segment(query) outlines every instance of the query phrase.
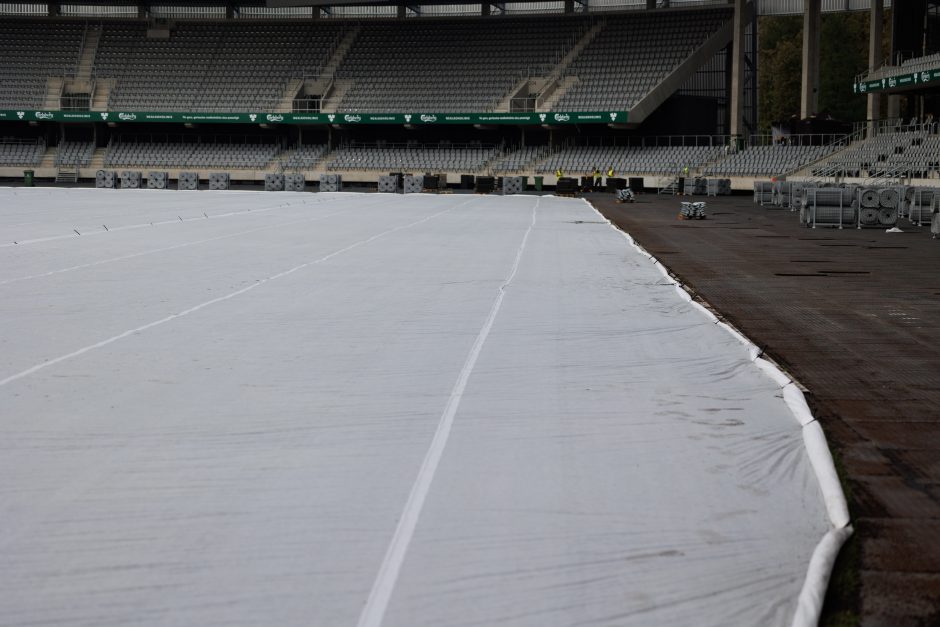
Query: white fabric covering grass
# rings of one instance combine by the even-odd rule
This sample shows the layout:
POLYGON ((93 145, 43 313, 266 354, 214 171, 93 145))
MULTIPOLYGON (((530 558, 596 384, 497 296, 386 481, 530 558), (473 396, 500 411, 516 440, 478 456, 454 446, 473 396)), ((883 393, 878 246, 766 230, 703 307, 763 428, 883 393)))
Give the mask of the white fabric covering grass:
POLYGON ((409 627, 456 625, 788 625, 814 548, 829 528, 827 512, 800 430, 775 381, 754 364, 748 348, 675 291, 674 284, 584 203, 560 198, 117 190, 0 189, 0 586, 0 624, 53 623, 76 625, 356 625, 361 617, 442 419, 455 401, 452 420, 377 625, 409 627), (462 372, 466 385, 453 400, 462 372))

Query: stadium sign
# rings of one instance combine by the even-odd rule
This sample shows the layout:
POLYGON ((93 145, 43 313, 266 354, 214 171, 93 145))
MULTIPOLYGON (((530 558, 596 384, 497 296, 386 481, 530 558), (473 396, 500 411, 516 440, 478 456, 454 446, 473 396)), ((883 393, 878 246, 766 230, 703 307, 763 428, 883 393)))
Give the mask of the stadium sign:
POLYGON ((907 89, 916 88, 923 84, 936 83, 940 82, 940 69, 932 69, 908 74, 904 74, 878 79, 858 82, 853 84, 853 93, 858 94, 864 94, 881 91, 899 89, 907 89))
POLYGON ((628 111, 598 112, 501 113, 415 113, 367 114, 263 113, 132 112, 48 111, 0 110, 0 120, 49 121, 68 122, 153 123, 206 124, 286 124, 291 125, 348 124, 438 125, 443 124, 460 125, 491 125, 594 124, 627 123, 628 111))

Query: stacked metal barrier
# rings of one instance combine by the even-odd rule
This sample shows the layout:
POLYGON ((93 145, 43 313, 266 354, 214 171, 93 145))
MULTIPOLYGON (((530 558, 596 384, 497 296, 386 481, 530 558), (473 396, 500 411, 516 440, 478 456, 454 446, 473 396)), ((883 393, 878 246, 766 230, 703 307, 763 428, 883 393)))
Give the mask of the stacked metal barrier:
POLYGON ((789 181, 775 181, 773 184, 773 205, 779 207, 790 207, 793 183, 789 181))
POLYGON ((264 176, 264 187, 265 191, 284 191, 285 187, 285 178, 283 174, 275 173, 266 173, 264 176))
POLYGON ((95 188, 114 188, 116 181, 116 175, 114 171, 100 170, 96 171, 95 184, 95 188))
POLYGON ((167 189, 169 181, 169 177, 167 172, 149 171, 147 177, 147 189, 167 189))
POLYGON ((284 191, 301 192, 305 191, 306 183, 305 176, 301 173, 289 173, 284 175, 284 191))
POLYGON ((383 193, 398 193, 398 183, 399 177, 395 175, 386 175, 384 176, 380 176, 378 180, 378 192, 383 193))
POLYGON ((761 205, 769 205, 773 203, 773 183, 770 181, 754 181, 754 203, 761 205))
POLYGON ((810 185, 803 182, 796 181, 791 183, 790 188, 790 193, 788 207, 793 211, 799 210, 802 206, 804 191, 810 185))
POLYGON ((836 187, 804 188, 803 193, 802 206, 800 214, 802 224, 814 228, 821 226, 836 227, 840 228, 857 226, 858 208, 857 187, 836 187))
POLYGON ((230 173, 209 173, 209 190, 226 190, 230 189, 231 182, 230 173))
POLYGON ((198 189, 198 173, 194 172, 180 172, 178 176, 177 185, 177 189, 180 190, 193 191, 198 189))
POLYGON ((406 175, 404 178, 403 187, 403 191, 405 194, 416 193, 420 193, 424 186, 424 175, 406 175))
POLYGON ((339 192, 342 188, 342 177, 338 174, 327 174, 325 173, 320 175, 320 192, 339 192))
POLYGON ((140 189, 142 177, 141 172, 137 171, 122 171, 119 176, 120 180, 120 185, 122 189, 140 189))
POLYGON ((940 194, 935 194, 931 202, 931 206, 932 216, 930 229, 933 237, 935 240, 940 234, 940 194))
POLYGON ((514 176, 510 177, 505 177, 503 182, 502 195, 513 195, 521 193, 525 190, 525 177, 519 176, 514 176))
POLYGON ((871 188, 862 188, 859 193, 859 208, 858 225, 861 227, 869 227, 880 226, 879 216, 880 204, 879 190, 871 188))
POLYGON ((936 188, 910 188, 910 198, 908 206, 907 216, 910 222, 919 226, 928 223, 932 220, 932 208, 936 200, 940 198, 940 189, 936 188))

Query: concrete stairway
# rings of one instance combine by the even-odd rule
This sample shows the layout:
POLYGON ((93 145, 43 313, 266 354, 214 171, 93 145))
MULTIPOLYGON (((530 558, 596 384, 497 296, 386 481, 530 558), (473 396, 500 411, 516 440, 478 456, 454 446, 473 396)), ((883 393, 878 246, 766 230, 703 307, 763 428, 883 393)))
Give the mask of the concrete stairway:
POLYGON ((325 113, 335 113, 349 89, 353 86, 354 81, 350 79, 337 79, 332 82, 328 93, 321 102, 321 111, 325 113))
POLYGON ((93 76, 94 64, 99 43, 101 36, 101 24, 89 25, 86 29, 84 42, 76 70, 75 76, 75 80, 79 82, 90 82, 93 76))
POLYGON ((96 147, 89 164, 87 168, 93 171, 104 169, 104 162, 107 151, 107 147, 96 147))
POLYGON ((573 77, 564 77, 564 72, 585 48, 606 26, 606 21, 600 20, 587 31, 550 71, 548 76, 534 77, 528 77, 520 80, 494 107, 495 112, 511 112, 512 100, 526 97, 532 94, 538 94, 535 107, 536 111, 546 111, 551 109, 549 103, 553 104, 577 79, 573 77), (555 95, 560 88, 562 92, 555 95))
POLYGON ((95 81, 90 110, 95 111, 107 111, 111 92, 117 80, 110 77, 106 79, 98 79, 95 81))
POLYGON ((40 162, 37 166, 39 168, 51 168, 55 167, 55 161, 58 151, 56 146, 48 146, 40 162))
POLYGON ((537 102, 537 110, 542 111, 551 111, 560 98, 569 90, 580 83, 580 79, 575 76, 563 76, 554 83, 553 87, 547 96, 543 93, 543 95, 537 102))
POLYGON ((354 81, 348 79, 342 80, 335 79, 336 72, 348 54, 360 32, 360 27, 356 26, 346 32, 324 67, 319 77, 306 81, 304 85, 304 92, 308 94, 321 95, 321 111, 334 113, 354 81))
POLYGON ((284 113, 288 113, 292 111, 293 107, 293 102, 299 93, 304 84, 304 78, 289 79, 279 102, 275 107, 275 112, 284 113))
POLYGON ((48 77, 46 83, 46 91, 43 108, 47 110, 57 110, 61 108, 61 98, 65 82, 64 77, 48 77))

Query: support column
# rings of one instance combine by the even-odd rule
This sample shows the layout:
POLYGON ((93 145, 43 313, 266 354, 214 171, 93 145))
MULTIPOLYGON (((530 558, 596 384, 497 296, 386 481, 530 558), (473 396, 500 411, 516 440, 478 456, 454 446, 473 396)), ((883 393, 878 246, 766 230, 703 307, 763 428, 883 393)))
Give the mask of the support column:
POLYGON ((655 9, 656 7, 656 0, 646 0, 646 9, 648 10, 655 9))
POLYGON ((804 0, 803 42, 802 59, 801 108, 801 118, 804 119, 816 113, 818 108, 821 14, 821 0, 804 0))
POLYGON ((745 79, 744 70, 745 37, 747 0, 734 0, 732 57, 730 105, 730 133, 732 137, 732 146, 740 147, 743 140, 743 120, 744 86, 745 79))
MULTIPOLYGON (((869 64, 869 73, 880 68, 883 56, 883 0, 872 0, 870 12, 869 64)), ((867 94, 867 109, 866 116, 869 123, 868 129, 870 137, 877 133, 877 122, 880 118, 880 106, 881 102, 880 93, 875 92, 867 94)))

